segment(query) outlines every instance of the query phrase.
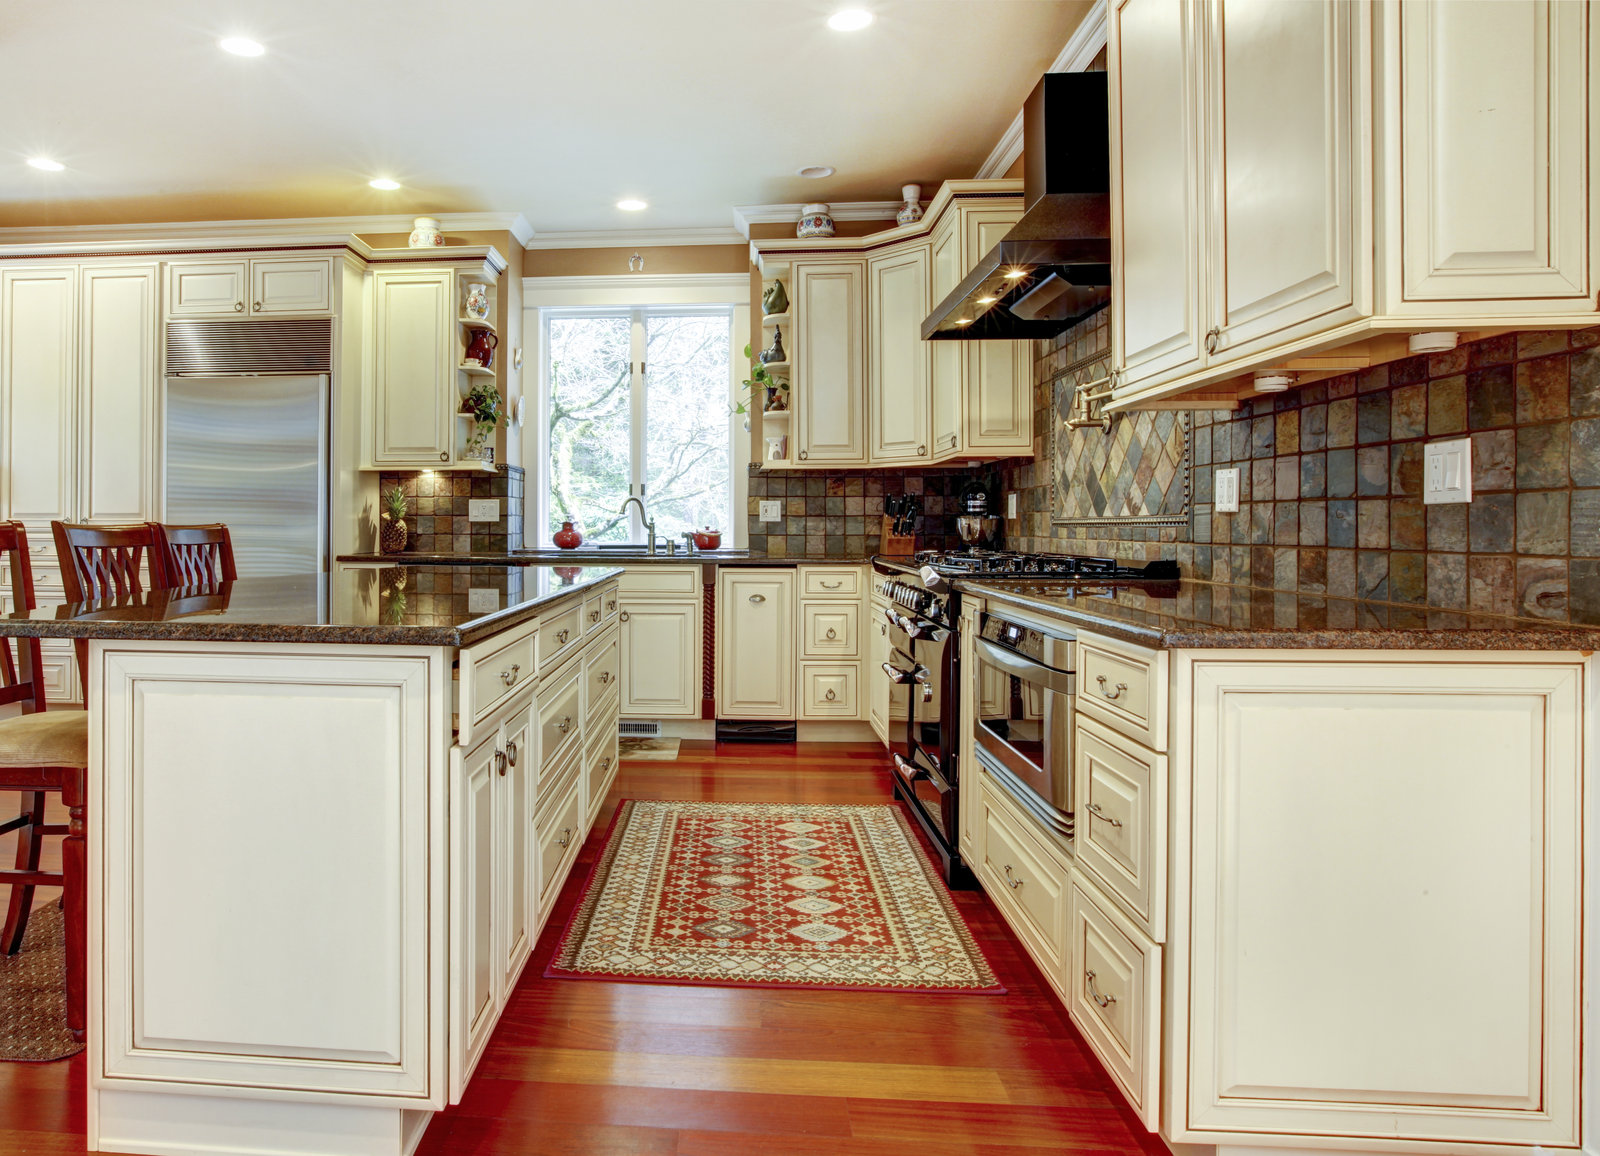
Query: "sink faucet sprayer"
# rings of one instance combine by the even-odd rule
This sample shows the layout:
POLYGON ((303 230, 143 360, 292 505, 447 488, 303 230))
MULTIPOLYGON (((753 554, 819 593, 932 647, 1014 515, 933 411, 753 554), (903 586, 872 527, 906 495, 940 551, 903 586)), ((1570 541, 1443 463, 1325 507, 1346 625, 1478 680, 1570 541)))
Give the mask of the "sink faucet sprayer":
POLYGON ((647 518, 647 513, 642 499, 637 496, 630 496, 624 501, 619 513, 626 514, 630 505, 636 503, 639 507, 639 515, 649 534, 647 553, 653 556, 656 552, 656 530, 653 518, 647 518))

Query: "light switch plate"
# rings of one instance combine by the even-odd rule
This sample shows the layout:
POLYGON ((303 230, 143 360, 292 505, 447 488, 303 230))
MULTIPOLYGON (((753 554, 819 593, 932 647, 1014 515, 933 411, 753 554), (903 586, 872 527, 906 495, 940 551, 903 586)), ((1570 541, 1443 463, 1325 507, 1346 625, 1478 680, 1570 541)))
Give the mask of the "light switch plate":
POLYGON ((468 613, 491 613, 500 609, 500 592, 494 588, 469 588, 468 595, 468 613))
POLYGON ((468 505, 468 521, 472 523, 497 522, 500 516, 500 508, 499 499, 470 499, 468 505))
POLYGON ((1007 517, 1014 520, 1017 516, 1018 506, 1018 496, 1016 492, 1012 492, 1007 494, 1007 517))
POLYGON ((1471 480, 1471 438, 1460 438, 1427 443, 1424 448, 1424 505, 1470 503, 1472 497, 1471 480))
POLYGON ((1213 508, 1216 513, 1236 513, 1239 509, 1239 496, 1240 470, 1235 468, 1216 469, 1214 476, 1213 508))
POLYGON ((759 520, 764 523, 779 522, 783 520, 783 503, 779 500, 761 500, 759 506, 759 520))

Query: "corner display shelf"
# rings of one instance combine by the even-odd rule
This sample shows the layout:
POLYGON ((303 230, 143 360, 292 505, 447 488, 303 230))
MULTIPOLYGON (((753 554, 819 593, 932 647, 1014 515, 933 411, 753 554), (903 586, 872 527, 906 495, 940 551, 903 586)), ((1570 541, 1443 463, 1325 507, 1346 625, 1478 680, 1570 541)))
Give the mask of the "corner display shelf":
POLYGON ((470 328, 484 329, 497 335, 497 330, 495 325, 492 321, 485 319, 479 319, 463 316, 457 319, 462 326, 470 328))
POLYGON ((495 377, 495 369, 483 367, 478 362, 468 361, 460 364, 458 368, 462 372, 472 376, 485 376, 491 378, 495 377))
POLYGON ((790 323, 791 314, 787 311, 781 313, 767 314, 762 316, 761 323, 763 327, 767 327, 779 325, 786 325, 790 323))

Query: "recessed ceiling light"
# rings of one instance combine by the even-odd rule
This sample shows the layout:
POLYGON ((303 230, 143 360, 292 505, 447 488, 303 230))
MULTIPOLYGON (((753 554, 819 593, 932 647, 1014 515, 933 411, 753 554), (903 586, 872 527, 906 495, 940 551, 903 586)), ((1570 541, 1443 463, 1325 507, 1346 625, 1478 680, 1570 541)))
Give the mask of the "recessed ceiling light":
POLYGON ((398 182, 392 179, 383 177, 373 179, 368 182, 370 187, 378 190, 389 191, 397 190, 400 186, 398 182))
POLYGON ((40 156, 27 159, 26 163, 36 169, 49 172, 59 172, 64 170, 65 166, 58 161, 45 157, 40 156))
POLYGON ((265 53, 265 47, 260 43, 252 39, 241 37, 228 37, 221 40, 219 46, 228 53, 244 57, 258 57, 265 53))
POLYGON ((821 179, 834 175, 836 167, 825 165, 808 165, 797 170, 797 176, 808 179, 821 179))
POLYGON ((840 9, 828 18, 827 23, 830 28, 837 31, 857 31, 865 28, 873 22, 874 17, 872 13, 864 9, 854 8, 840 9))
POLYGON ((618 200, 616 208, 625 211, 641 211, 649 207, 644 200, 630 198, 618 200))

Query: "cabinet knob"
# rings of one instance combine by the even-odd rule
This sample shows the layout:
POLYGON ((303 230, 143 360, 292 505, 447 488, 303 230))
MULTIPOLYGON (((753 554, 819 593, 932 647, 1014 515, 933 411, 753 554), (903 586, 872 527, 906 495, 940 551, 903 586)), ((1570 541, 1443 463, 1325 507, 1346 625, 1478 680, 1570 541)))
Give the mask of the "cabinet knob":
POLYGON ((446 452, 440 452, 439 457, 440 461, 445 462, 449 461, 449 454, 446 452))
POLYGON ((631 621, 629 612, 624 611, 619 616, 619 621, 624 622, 631 621))
POLYGON ((1220 327, 1212 327, 1207 333, 1205 337, 1205 349, 1208 354, 1213 354, 1217 352, 1220 344, 1220 337, 1221 331, 1220 327))
POLYGON ((1105 1008, 1116 1002, 1116 997, 1112 995, 1102 995, 1097 989, 1095 984, 1096 974, 1093 970, 1085 970, 1085 977, 1087 989, 1091 997, 1099 1007, 1105 1008))
POLYGON ((598 609, 589 612, 589 620, 596 623, 600 620, 602 612, 598 609))
POLYGON ((506 760, 512 766, 517 765, 518 753, 518 744, 513 740, 507 742, 506 749, 506 760))
POLYGON ((836 691, 831 688, 826 691, 825 698, 828 701, 835 701, 837 697, 836 691))
POLYGON ((612 763, 612 758, 609 755, 602 760, 601 768, 602 772, 608 770, 612 763))
POLYGON ((612 672, 608 671, 601 671, 598 677, 599 680, 602 685, 609 685, 613 678, 612 672))
POLYGON ((808 451, 801 450, 798 455, 799 460, 807 460, 808 456, 808 451))
POLYGON ((236 301, 235 306, 235 311, 240 312, 244 311, 244 303, 241 301, 236 301))
POLYGON ((495 766, 498 775, 503 776, 506 774, 507 762, 507 754, 503 751, 495 750, 495 766))
POLYGON ((617 604, 615 600, 611 600, 606 603, 606 613, 615 612, 617 604))
POLYGON ((835 640, 837 637, 836 629, 829 627, 826 632, 826 640, 835 640))
POLYGON ((926 444, 919 444, 917 452, 919 456, 926 456, 927 452, 927 448, 926 444))
POLYGON ((572 828, 563 828, 562 835, 558 841, 558 845, 563 848, 567 847, 570 843, 572 834, 572 828))
POLYGON ((570 716, 564 716, 561 721, 557 724, 557 729, 563 734, 567 733, 571 726, 572 722, 570 716))
POLYGON ((1087 810, 1091 813, 1092 817, 1100 819, 1115 828, 1120 828, 1124 825, 1121 821, 1114 818, 1104 812, 1101 806, 1097 803, 1092 802, 1087 805, 1087 810))
POLYGON ((261 311, 262 307, 260 300, 253 302, 253 310, 257 312, 261 311))
POLYGON ((753 594, 749 596, 749 602, 753 604, 760 604, 766 602, 766 597, 761 594, 753 594))
POLYGON ((570 635, 570 630, 566 629, 562 629, 557 632, 557 638, 558 644, 562 645, 566 644, 570 635))

